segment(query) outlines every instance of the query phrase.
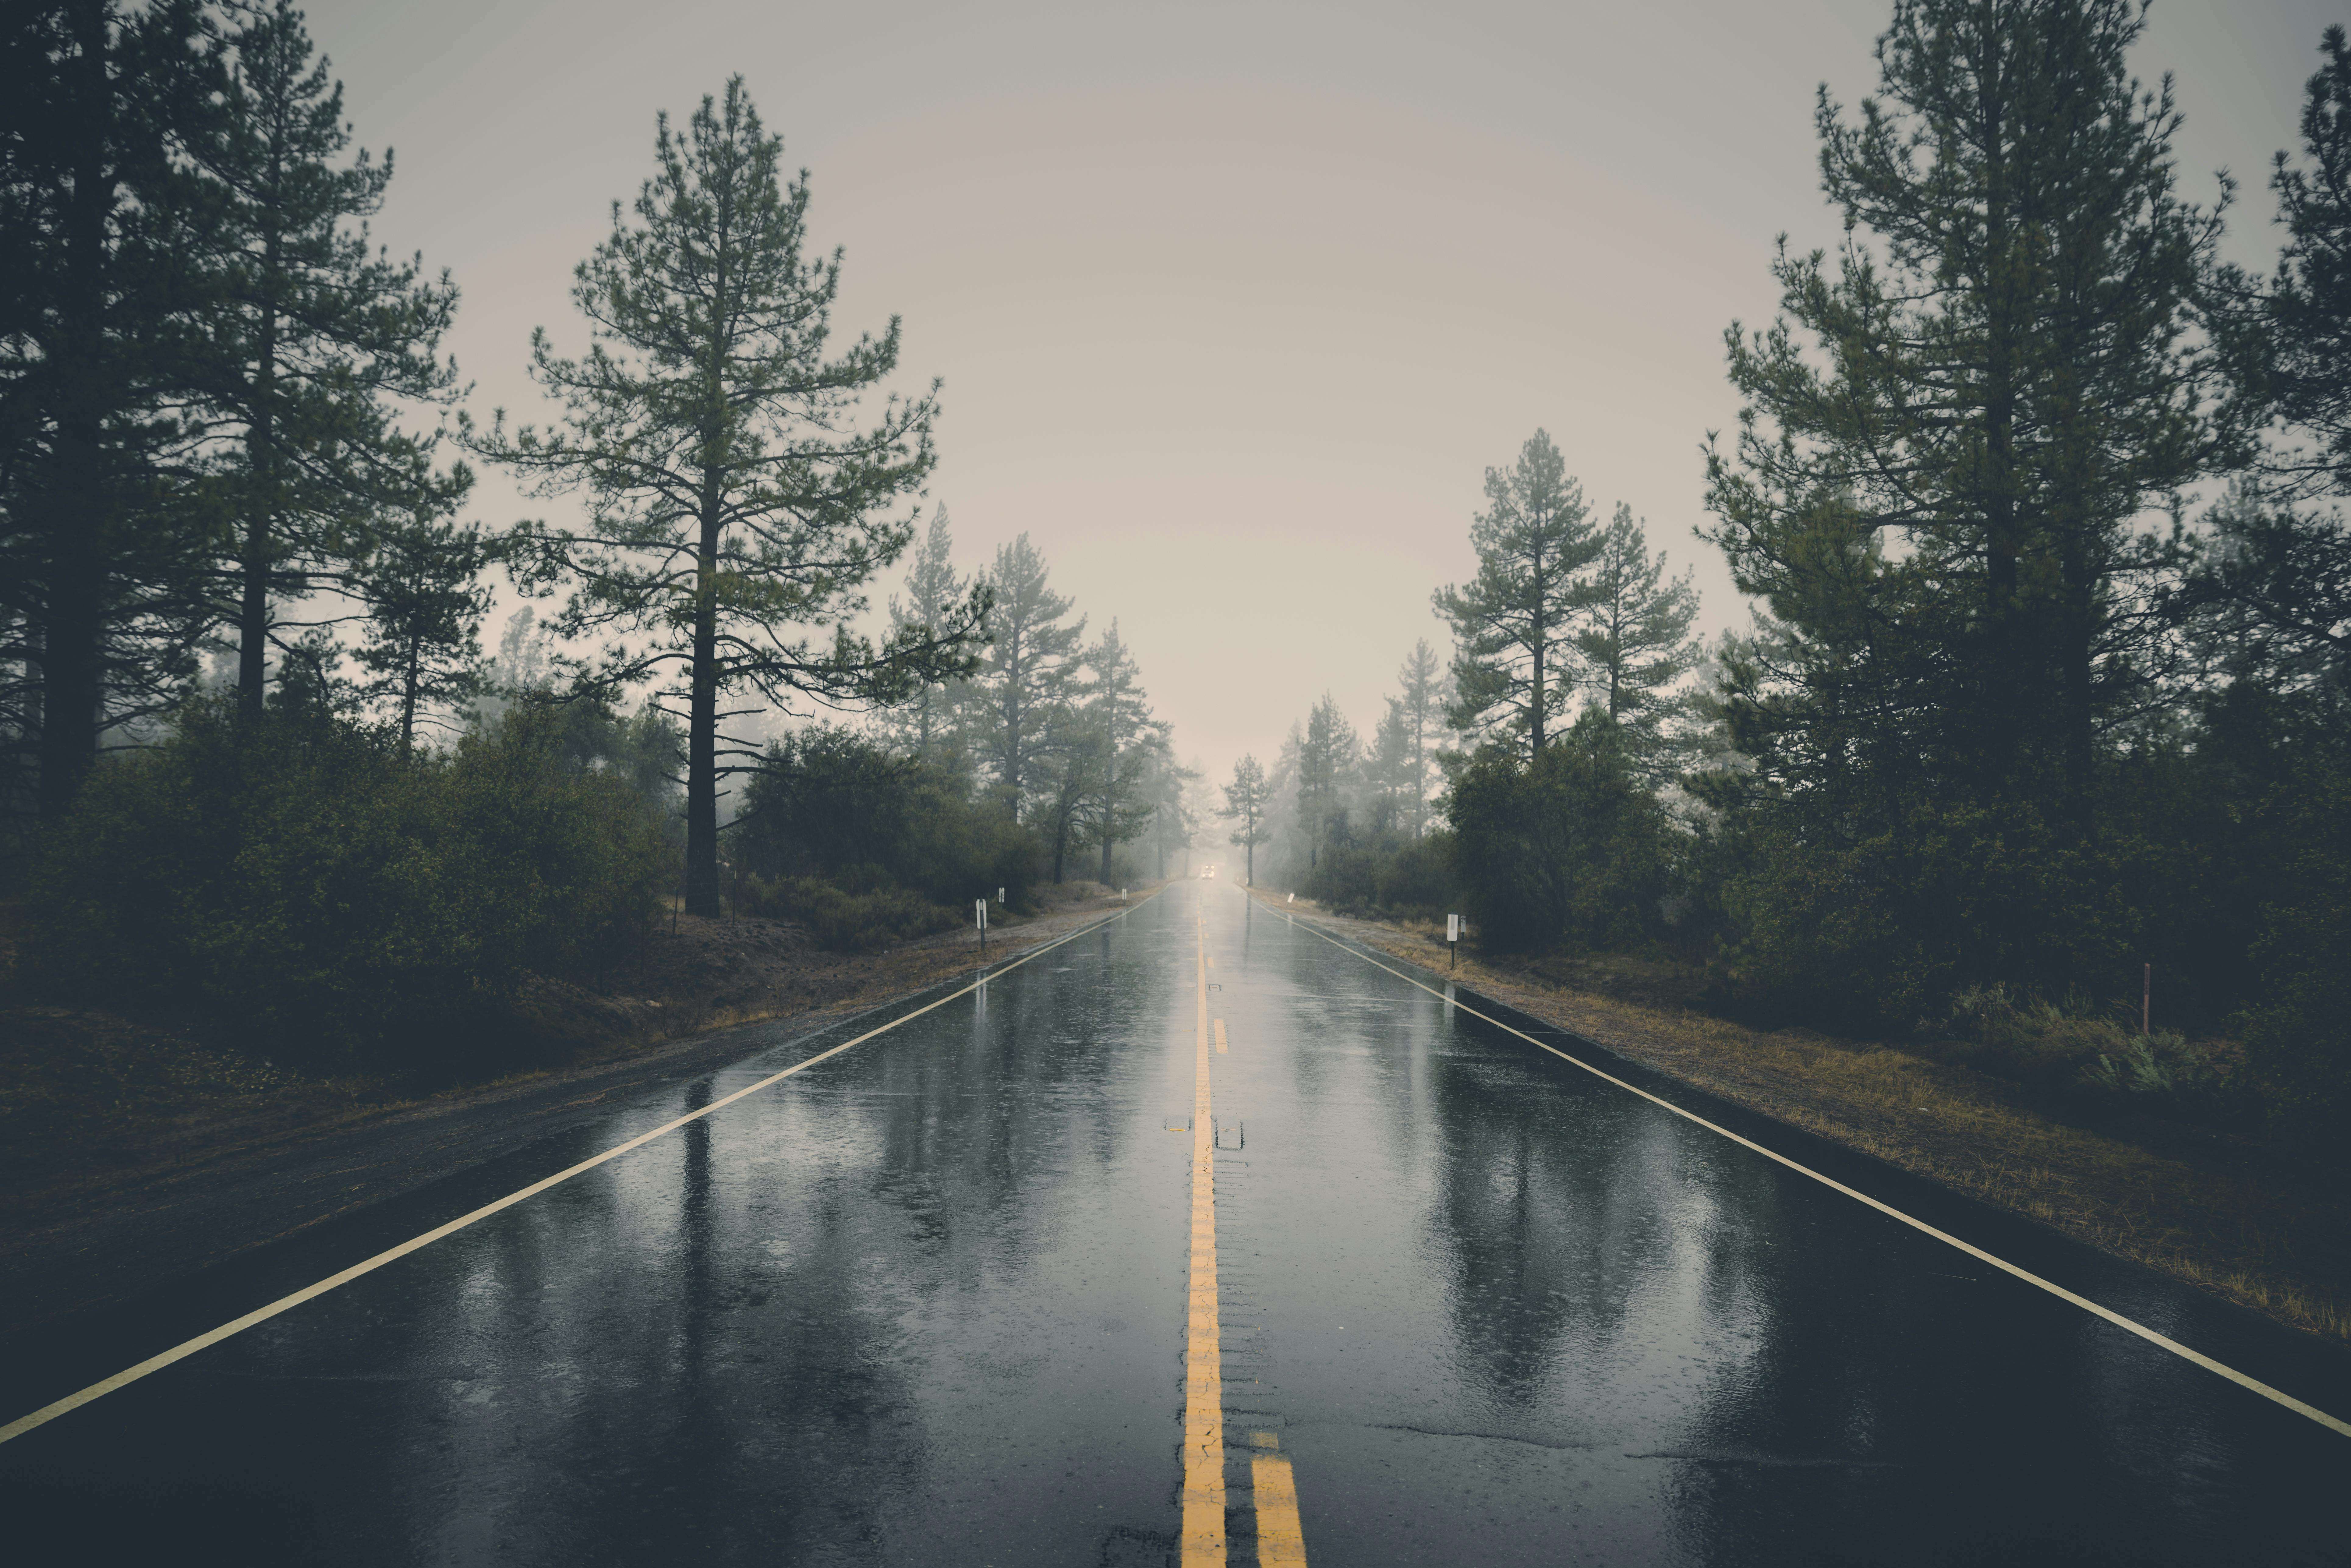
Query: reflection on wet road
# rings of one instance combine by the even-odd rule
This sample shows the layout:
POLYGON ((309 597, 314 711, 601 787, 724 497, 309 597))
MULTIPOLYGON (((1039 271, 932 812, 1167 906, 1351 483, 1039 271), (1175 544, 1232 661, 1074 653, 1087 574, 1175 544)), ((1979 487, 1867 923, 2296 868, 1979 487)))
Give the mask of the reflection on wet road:
MULTIPOLYGON (((930 1011, 0 1446, 9 1536, 70 1561, 148 1560, 160 1550, 266 1563, 1293 1563, 2338 1562, 2346 1438, 1531 1046, 1218 884, 1188 883, 930 1011), (1205 1222, 1218 1397, 1186 1413, 1205 1222), (1185 1506, 1220 1486, 1223 1541, 1185 1506), (1213 1416, 1222 1471, 1186 1458, 1213 1416)), ((13 1416, 759 1080, 860 1031, 807 1040, 746 1033, 744 1063, 473 1177, 305 1239, 100 1323, 69 1324, 0 1374, 13 1416)), ((2351 1377, 2332 1355, 2130 1269, 1949 1201, 1932 1221, 2338 1413, 2351 1377)))

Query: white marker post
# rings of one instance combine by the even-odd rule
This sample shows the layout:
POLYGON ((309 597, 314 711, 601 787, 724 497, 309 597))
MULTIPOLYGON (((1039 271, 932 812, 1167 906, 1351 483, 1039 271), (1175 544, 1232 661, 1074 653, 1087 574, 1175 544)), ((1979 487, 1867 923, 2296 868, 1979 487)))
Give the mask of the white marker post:
POLYGON ((1448 913, 1447 940, 1449 955, 1448 967, 1458 969, 1458 945, 1460 936, 1460 915, 1448 913))
POLYGON ((978 933, 980 952, 984 961, 986 934, 987 924, 987 904, 984 897, 975 901, 976 923, 978 933))
POLYGON ((996 901, 999 905, 1006 904, 1007 900, 1007 889, 1003 886, 999 886, 996 901))

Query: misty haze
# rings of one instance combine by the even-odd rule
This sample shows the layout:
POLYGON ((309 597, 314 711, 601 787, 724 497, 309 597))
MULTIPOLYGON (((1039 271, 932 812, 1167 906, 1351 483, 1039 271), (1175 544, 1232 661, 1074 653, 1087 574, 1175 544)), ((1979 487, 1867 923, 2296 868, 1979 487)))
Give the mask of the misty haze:
POLYGON ((26 0, 0 20, 0 1547, 8 1563, 1151 1564, 2340 1563, 2351 1357, 2351 37, 2321 0, 1808 0, 1790 5, 674 6, 26 0))

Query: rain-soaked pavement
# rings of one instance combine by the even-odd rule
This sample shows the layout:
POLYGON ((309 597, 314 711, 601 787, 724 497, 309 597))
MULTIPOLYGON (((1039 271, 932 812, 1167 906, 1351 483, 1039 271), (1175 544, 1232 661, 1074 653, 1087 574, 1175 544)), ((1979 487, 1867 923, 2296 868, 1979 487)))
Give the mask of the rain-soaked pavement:
MULTIPOLYGON (((1227 1561, 1358 1563, 2344 1563, 2351 1439, 1553 1056, 1218 883, 1189 883, 876 1037, 0 1445, 0 1556, 14 1562, 1143 1564, 1183 1560, 1185 1355, 1207 1319, 1186 1310, 1196 1071, 1209 1062, 1227 1561), (1251 1486, 1285 1459, 1298 1502, 1294 1534, 1251 1486), (1198 1051, 1200 988, 1226 1049, 1198 1051)), ((6 1420, 765 1077, 883 1020, 791 1041, 747 1029, 739 1066, 138 1303, 48 1329, 0 1368, 6 1420)), ((2346 1359, 2190 1292, 1610 1062, 1680 1103, 2338 1416, 2351 1411, 2346 1359)))

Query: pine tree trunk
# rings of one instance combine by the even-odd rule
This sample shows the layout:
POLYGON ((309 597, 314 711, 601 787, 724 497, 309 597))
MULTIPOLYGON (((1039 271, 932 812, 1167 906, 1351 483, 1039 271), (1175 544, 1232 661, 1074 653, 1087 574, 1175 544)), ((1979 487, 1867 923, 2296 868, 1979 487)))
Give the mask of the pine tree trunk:
POLYGON ((61 299, 61 342, 55 482, 45 498, 48 573, 41 632, 38 810, 45 819, 65 813, 96 757, 101 687, 104 582, 97 541, 110 533, 104 451, 103 331, 106 224, 115 188, 103 165, 108 139, 99 131, 112 120, 105 6, 86 3, 74 7, 76 88, 93 123, 81 140, 66 221, 68 263, 61 299))
POLYGON ((691 667, 688 737, 686 911, 714 918, 720 913, 716 795, 716 598, 719 519, 716 476, 705 481, 695 584, 695 601, 691 667))
MULTIPOLYGON (((260 344, 255 369, 255 408, 246 447, 253 490, 241 559, 243 579, 239 619, 239 712, 256 718, 264 709, 271 536, 276 504, 275 367, 278 324, 275 305, 281 245, 274 229, 266 241, 260 344)), ((280 171, 272 161, 273 189, 280 171)))
POLYGON ((1111 864, 1116 816, 1115 797, 1116 771, 1114 748, 1106 759, 1105 769, 1102 834, 1101 849, 1101 873, 1098 880, 1107 886, 1111 876, 1111 864))
POLYGON ((401 751, 404 758, 411 753, 415 716, 421 678, 422 637, 411 636, 406 664, 401 721, 401 751))

